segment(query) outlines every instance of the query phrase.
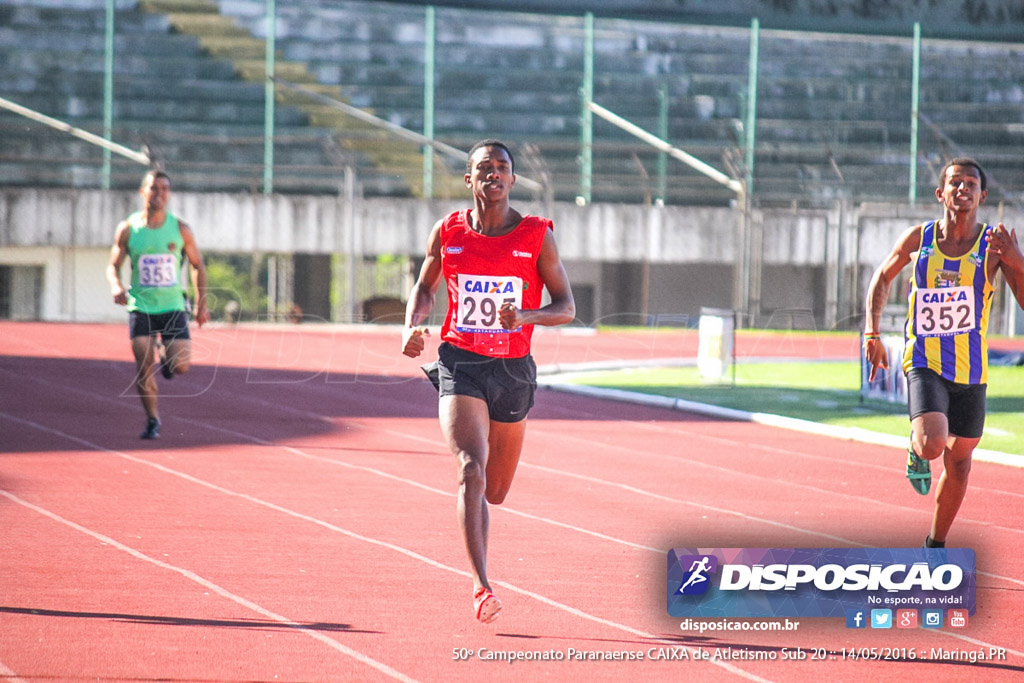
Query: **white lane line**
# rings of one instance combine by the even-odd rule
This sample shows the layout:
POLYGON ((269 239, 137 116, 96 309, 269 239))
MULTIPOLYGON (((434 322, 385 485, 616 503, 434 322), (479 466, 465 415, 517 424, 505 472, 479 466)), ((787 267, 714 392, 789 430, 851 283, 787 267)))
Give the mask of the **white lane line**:
MULTIPOLYGON (((756 443, 745 442, 725 437, 720 437, 657 423, 625 421, 629 428, 677 436, 681 434, 714 443, 792 457, 793 456, 820 462, 834 463, 834 458, 756 443)), ((349 418, 338 419, 305 410, 282 405, 254 397, 245 396, 240 398, 278 410, 286 410, 294 414, 336 426, 342 425, 382 431, 396 437, 430 445, 447 454, 447 448, 439 439, 422 437, 395 430, 365 424, 349 418)), ((878 500, 786 481, 785 484, 877 505, 878 500)), ((1024 534, 1024 530, 1014 527, 1006 527, 965 517, 958 517, 958 522, 969 522, 993 529, 1015 534, 1024 534)), ((633 451, 648 457, 669 457, 673 460, 688 463, 700 467, 714 468, 715 466, 696 460, 681 458, 677 455, 666 456, 646 450, 633 451)), ((855 460, 844 463, 845 468, 868 468, 890 476, 894 468, 861 462, 855 460)), ((987 487, 973 486, 972 490, 980 494, 995 494, 1024 498, 1024 494, 987 487)), ((777 484, 774 479, 722 468, 731 475, 750 477, 777 484)), ((607 419, 590 411, 573 410, 560 406, 562 410, 595 419, 607 419)), ((919 513, 918 508, 894 506, 903 511, 919 513)), ((545 429, 543 423, 534 422, 534 429, 545 429)), ((564 432, 555 432, 554 437, 565 437, 564 432)), ((520 466, 532 467, 525 459, 520 466)), ((756 517, 750 517, 755 520, 770 522, 756 517)), ((813 535, 817 532, 803 530, 813 535)), ((561 472, 572 477, 571 473, 561 472)))
MULTIPOLYGON (((864 546, 864 544, 838 536, 813 531, 792 525, 759 517, 738 511, 685 500, 653 492, 626 484, 610 481, 587 475, 578 474, 538 465, 528 465, 530 468, 557 475, 623 490, 650 499, 693 507, 704 511, 713 512, 738 518, 746 521, 759 523, 809 535, 822 537, 830 540, 864 546)), ((666 553, 667 549, 658 549, 662 553, 666 553)), ((524 466, 525 462, 519 465, 524 466)))
MULTIPOLYGON (((337 422, 330 417, 302 409, 293 408, 285 404, 279 404, 261 399, 233 393, 232 397, 242 399, 278 410, 285 410, 294 414, 336 426, 338 423, 370 431, 379 431, 395 437, 443 448, 438 439, 424 437, 375 425, 368 425, 352 420, 342 420, 337 422)), ((619 488, 656 499, 661 498, 672 502, 700 507, 698 504, 668 497, 624 484, 608 481, 566 471, 521 462, 520 466, 539 469, 551 473, 619 488)), ((866 544, 792 525, 782 523, 733 510, 704 505, 705 510, 740 517, 749 521, 792 530, 800 533, 832 539, 866 547, 866 544)), ((625 545, 661 552, 668 552, 664 549, 655 549, 605 535, 545 518, 536 518, 552 524, 625 545)), ((418 488, 453 495, 402 477, 367 468, 367 470, 418 488)), ((291 447, 266 441, 253 441, 257 438, 247 434, 208 425, 203 426, 259 443, 273 444, 273 446, 287 449, 291 447)), ((118 405, 120 402, 105 396, 69 387, 61 389, 118 405)), ((1024 586, 1024 581, 991 573, 978 571, 979 575, 1024 586)), ((629 425, 670 434, 676 431, 644 423, 631 422, 629 425)), ((960 521, 978 524, 989 528, 1004 529, 1016 533, 1022 533, 1019 529, 1006 528, 962 517, 960 521)), ((825 490, 830 495, 842 495, 850 497, 861 502, 865 501, 871 504, 878 504, 878 501, 825 490)), ((745 446, 745 443, 720 437, 708 437, 734 446, 745 446)), ((531 517, 527 514, 500 505, 497 509, 527 517, 531 517)), ((770 450, 780 453, 814 457, 809 455, 770 447, 770 450)), ((741 475, 771 482, 775 480, 742 472, 741 475)), ((53 385, 50 381, 34 377, 30 377, 36 382, 53 385)), ((319 457, 303 453, 292 448, 292 451, 309 458, 319 457)), ((329 461, 351 467, 360 467, 329 459, 329 461)), ((902 511, 917 511, 911 508, 896 507, 902 511)), ((635 451, 639 454, 649 456, 650 451, 635 451)), ((687 461, 697 465, 705 466, 700 461, 687 461)), ((592 413, 584 412, 584 414, 598 417, 592 413)), ((564 434, 560 433, 556 436, 565 438, 564 434)), ((188 422, 188 418, 178 418, 188 422)), ((814 489, 819 492, 824 490, 814 489)), ((204 424, 193 421, 197 424, 204 424)))
MULTIPOLYGON (((750 515, 737 511, 693 502, 667 496, 624 484, 538 465, 526 465, 532 468, 558 475, 625 490, 642 496, 673 503, 692 506, 700 509, 811 535, 863 547, 870 547, 864 543, 750 515)), ((186 422, 248 440, 265 446, 283 449, 305 458, 374 474, 448 497, 454 497, 453 493, 425 485, 410 479, 371 468, 306 453, 295 447, 279 444, 246 434, 196 421, 182 418, 186 422)), ((615 543, 663 554, 668 550, 639 545, 628 541, 499 505, 498 510, 597 537, 615 543)), ((363 429, 382 432, 411 439, 420 442, 437 443, 429 439, 394 430, 351 422, 346 422, 363 429)), ((494 581, 498 585, 575 613, 575 608, 567 607, 532 592, 501 581, 494 581)), ((998 647, 986 642, 977 640, 955 632, 939 631, 944 635, 987 647, 998 647)), ((1024 586, 1024 581, 978 570, 978 575, 1024 586)), ((1024 658, 1024 653, 1005 647, 1007 652, 1024 658)), ((879 503, 874 500, 868 500, 872 503, 879 503)))
MULTIPOLYGON (((264 446, 281 449, 304 458, 327 464, 365 472, 450 498, 457 498, 453 491, 439 489, 410 479, 374 468, 350 463, 340 460, 308 453, 298 448, 277 443, 233 430, 186 418, 177 418, 182 421, 193 425, 239 438, 264 446)), ((498 509, 510 514, 571 530, 576 532, 638 549, 662 553, 668 552, 662 549, 635 543, 598 532, 505 506, 499 506, 498 509)))
MULTIPOLYGON (((455 492, 438 489, 407 478, 391 474, 375 468, 357 465, 338 460, 310 454, 293 447, 259 438, 252 435, 221 427, 188 418, 180 417, 177 420, 259 444, 282 449, 305 458, 351 469, 363 471, 406 484, 410 486, 455 499, 455 492)), ((576 532, 638 549, 663 553, 668 551, 609 536, 600 532, 587 529, 549 518, 502 506, 498 508, 510 514, 571 530, 576 532)), ((435 446, 440 445, 436 439, 428 439, 393 430, 381 429, 356 422, 346 423, 363 430, 379 431, 435 446)), ((64 391, 69 391, 120 406, 120 402, 114 399, 75 388, 68 388, 64 391)), ((330 418, 305 411, 291 410, 308 418, 335 424, 330 418)), ((278 406, 259 399, 247 399, 252 401, 273 406, 275 410, 290 409, 286 405, 278 406)), ((48 380, 33 378, 42 383, 51 384, 48 380)))
MULTIPOLYGON (((786 448, 780 448, 765 443, 741 441, 726 437, 721 437, 685 428, 684 423, 648 422, 627 421, 631 429, 673 434, 680 434, 710 442, 733 446, 742 446, 748 450, 796 457, 819 462, 833 463, 835 458, 786 448)), ((878 440, 866 438, 858 441, 872 445, 896 448, 905 455, 906 439, 861 430, 868 434, 884 437, 885 443, 879 443, 878 440)), ((562 402, 555 409, 574 417, 584 416, 590 419, 600 419, 604 417, 589 410, 568 407, 562 402)), ((889 475, 893 473, 893 468, 854 460, 845 462, 843 466, 870 469, 889 475)), ((663 397, 653 397, 654 401, 635 401, 640 405, 664 409, 669 409, 681 399, 667 399, 663 397)), ((987 493, 1024 499, 1024 493, 997 488, 972 485, 973 489, 987 493)), ((618 400, 612 396, 600 396, 568 391, 568 393, 606 400, 618 400)), ((836 438, 836 434, 816 434, 822 436, 836 438)), ((1020 458, 1024 464, 1024 456, 1010 456, 1020 458)), ((560 388, 548 387, 559 392, 560 388)), ((699 413, 700 411, 680 411, 699 413)), ((736 421, 745 421, 738 417, 736 421)), ((986 461, 983 457, 978 462, 986 461)), ((858 440, 841 438, 841 440, 858 440)))
MULTIPOLYGON (((560 384, 553 375, 539 380, 548 388, 561 392, 698 414, 717 418, 752 422, 769 426, 839 439, 892 447, 905 448, 907 438, 874 432, 860 428, 830 425, 766 413, 744 411, 681 399, 619 389, 570 384, 560 384)), ((975 461, 992 463, 1017 468, 1024 468, 1024 456, 977 448, 972 456, 975 461)))
MULTIPOLYGON (((0 489, 0 495, 26 508, 128 554, 138 559, 156 566, 176 573, 233 602, 267 618, 299 631, 337 651, 373 668, 397 680, 412 683, 416 680, 368 656, 318 632, 283 616, 275 613, 220 586, 191 571, 151 557, 112 538, 76 523, 44 508, 24 500, 8 491, 0 489)), ((117 455, 121 455, 114 451, 99 449, 117 455)))
MULTIPOLYGON (((630 428, 672 434, 684 434, 688 436, 726 445, 825 462, 832 462, 831 458, 789 449, 783 449, 766 444, 746 442, 724 437, 719 437, 680 428, 669 429, 664 425, 633 421, 626 421, 630 428)), ((369 429, 377 428, 351 419, 336 418, 251 396, 207 387, 203 392, 216 392, 229 395, 235 400, 241 399, 253 403, 266 406, 276 412, 283 411, 337 427, 346 425, 369 429)), ((0 368, 0 372, 4 372, 43 384, 53 386, 63 392, 71 392, 106 401, 114 405, 123 406, 123 402, 96 393, 54 383, 44 379, 0 368)), ((447 448, 439 439, 420 437, 396 431, 383 430, 390 434, 437 447, 446 454, 447 448)), ((971 486, 973 491, 1024 498, 1024 493, 1014 492, 988 487, 971 486)), ((851 460, 844 465, 853 468, 868 468, 888 474, 892 472, 892 468, 851 460)), ((572 414, 607 420, 605 416, 588 411, 559 406, 560 410, 572 414)), ((994 527, 1016 533, 1021 531, 1015 528, 994 527)), ((959 521, 967 521, 967 517, 959 517, 959 521)), ((983 522, 974 522, 982 525, 993 526, 983 522)), ((677 399, 662 399, 677 403, 677 399)), ((687 460, 696 464, 701 463, 687 460)))
MULTIPOLYGON (((622 483, 610 481, 586 475, 521 461, 519 466, 621 489, 646 497, 696 507, 700 509, 742 518, 749 521, 782 528, 809 535, 821 537, 863 547, 870 547, 865 543, 737 511, 675 498, 622 483)), ((395 437, 432 445, 443 451, 443 445, 437 440, 383 427, 378 425, 368 425, 345 419, 344 424, 372 431, 379 431, 395 437)), ((783 482, 787 484, 834 496, 839 496, 870 505, 887 504, 901 512, 921 512, 915 508, 901 506, 870 498, 799 484, 795 482, 783 482)), ((753 475, 675 456, 664 456, 676 461, 723 471, 733 476, 742 476, 773 483, 777 481, 758 475, 753 475)), ((986 528, 1014 533, 1024 533, 1021 529, 1001 526, 964 517, 958 521, 979 525, 986 528)), ((589 447, 602 446, 617 450, 623 450, 620 446, 607 445, 581 437, 567 436, 564 432, 554 431, 548 438, 567 438, 585 441, 589 447)), ((977 572, 981 575, 1024 586, 1024 581, 986 572, 977 572)), ((306 416, 329 421, 328 417, 302 411, 306 416)), ((650 450, 633 450, 636 455, 651 456, 650 450)), ((735 445, 746 445, 741 442, 724 439, 717 439, 735 445)), ((398 479, 415 486, 417 483, 398 477, 398 479)), ((545 430, 544 426, 535 425, 534 430, 545 430)), ((642 423, 630 423, 630 425, 647 426, 642 423)), ((499 505, 498 510, 509 509, 499 505)), ((242 434, 237 435, 246 438, 252 437, 242 434)), ((656 552, 668 552, 665 548, 656 552)), ((617 541, 626 544, 631 544, 626 541, 617 541)), ((593 533, 582 529, 584 533, 593 533)))
MULTIPOLYGON (((279 411, 283 409, 289 412, 336 426, 340 424, 351 426, 370 431, 382 432, 393 436, 437 447, 444 446, 436 439, 424 437, 397 430, 381 427, 377 425, 368 425, 350 419, 340 420, 306 410, 293 408, 289 406, 243 395, 231 394, 236 398, 242 398, 248 401, 265 405, 279 411)), ((522 463, 520 464, 563 476, 580 479, 609 486, 621 488, 638 494, 666 500, 682 504, 697 505, 690 502, 672 498, 627 485, 616 482, 611 482, 588 476, 541 466, 522 463)), ((709 506, 703 506, 706 510, 740 517, 751 521, 789 529, 802 533, 836 539, 866 548, 866 544, 778 522, 731 510, 709 506)), ((352 468, 364 469, 394 480, 400 481, 418 488, 448 495, 453 495, 448 492, 439 490, 405 478, 375 470, 335 460, 325 459, 329 462, 352 468)), ((569 526, 546 518, 537 518, 549 523, 579 531, 588 535, 599 536, 607 540, 629 546, 638 547, 633 543, 576 527, 569 526)), ((979 575, 1024 586, 1024 581, 991 573, 978 571, 979 575)), ((203 425, 213 429, 222 431, 252 441, 256 440, 253 436, 209 425, 203 425)), ((298 452, 305 457, 317 459, 321 457, 303 453, 291 447, 271 442, 262 442, 276 447, 298 452)), ((500 582, 495 582, 513 591, 533 597, 531 592, 500 582)), ((100 398, 115 403, 119 403, 109 398, 83 391, 71 390, 94 398, 100 398)), ((944 635, 974 642, 958 634, 941 631, 944 635)), ((743 442, 716 437, 717 440, 743 446, 743 442)), ((649 550, 660 553, 668 552, 666 550, 639 546, 649 550)), ((792 453, 786 450, 773 448, 771 449, 781 453, 792 453)), ((500 506, 496 509, 509 511, 516 515, 511 509, 500 506)), ((644 427, 651 427, 643 423, 634 423, 629 424, 644 427)), ((468 577, 468 573, 452 569, 457 573, 468 577)), ((37 381, 52 384, 51 382, 37 378, 31 378, 37 381)), ((793 452, 793 454, 809 457, 814 457, 807 454, 793 452)), ((563 609, 572 610, 572 609, 562 605, 563 609)), ((153 464, 146 461, 140 461, 146 464, 153 464)), ((1006 651, 1016 654, 1015 650, 1006 651)), ((879 503, 872 499, 871 503, 879 503)), ((982 521, 976 523, 986 525, 982 521)), ((523 512, 523 516, 530 516, 523 512)))
MULTIPOLYGON (((237 492, 180 471, 93 443, 87 440, 35 422, 0 412, 2 417, 69 440, 94 450, 152 468, 228 496, 235 497, 292 517, 309 522, 353 539, 394 551, 432 567, 471 579, 470 573, 447 565, 409 549, 379 539, 368 537, 325 521, 284 507, 248 494, 237 492)), ((91 536, 110 543, 134 556, 179 573, 265 616, 301 628, 297 623, 275 614, 225 590, 188 571, 149 557, 111 539, 49 512, 0 489, 0 494, 91 536)), ((676 640, 648 633, 639 629, 591 614, 504 581, 493 582, 512 592, 531 598, 580 618, 656 642, 676 644, 676 640)), ((713 660, 710 663, 748 680, 769 683, 769 679, 762 678, 725 662, 713 660)), ((316 632, 308 632, 313 636, 352 656, 359 655, 369 662, 375 661, 316 632)), ((697 650, 691 647, 691 655, 696 657, 697 650)))
MULTIPOLYGON (((549 467, 521 462, 520 466, 570 478, 620 489, 645 497, 739 518, 796 532, 862 547, 870 547, 869 544, 733 510, 668 496, 630 485, 549 467)), ((188 423, 269 447, 282 449, 305 458, 333 465, 366 472, 451 498, 455 497, 454 493, 426 485, 411 479, 369 467, 307 453, 298 448, 258 438, 251 435, 185 418, 178 418, 188 423)), ((542 516, 538 516, 503 505, 495 508, 500 511, 541 522, 630 547, 665 554, 667 549, 650 547, 542 516)), ((347 421, 347 424, 371 431, 383 432, 387 434, 437 446, 437 441, 396 430, 347 421)), ((821 493, 851 498, 856 501, 877 505, 884 502, 873 499, 834 492, 789 482, 787 483, 821 493)), ((1024 581, 978 570, 978 575, 1024 586, 1024 581)), ((1021 533, 1020 530, 979 522, 973 522, 989 528, 1021 533)), ((698 462, 692 464, 721 470, 730 474, 738 474, 734 471, 698 462)), ((886 503, 903 513, 914 509, 886 503)), ((578 439, 583 437, 567 437, 559 432, 558 437, 578 439)), ((590 446, 605 445, 587 441, 590 446)), ((647 453, 637 449, 638 454, 647 453)))
MULTIPOLYGON (((673 503, 693 506, 701 509, 830 539, 863 547, 869 547, 863 543, 749 515, 733 510, 695 503, 652 492, 625 484, 536 465, 528 465, 533 468, 554 474, 625 490, 647 497, 673 503)), ((375 469, 306 453, 295 447, 279 444, 246 434, 192 420, 184 421, 209 429, 222 432, 266 446, 283 449, 305 458, 374 474, 448 497, 455 497, 452 493, 422 484, 412 480, 375 469)), ((496 506, 500 510, 604 539, 619 544, 651 551, 663 555, 668 550, 644 546, 546 518, 539 517, 503 506, 496 506)), ((619 625, 553 601, 541 595, 499 580, 495 584, 584 618, 615 627, 619 625)), ((382 432, 416 441, 437 445, 437 441, 395 430, 347 421, 345 423, 371 431, 382 432)), ((984 647, 1000 647, 950 631, 937 631, 942 635, 959 639, 984 647)), ((978 574, 1024 586, 1024 581, 979 571, 978 574)), ((657 638, 652 635, 624 626, 630 633, 647 638, 657 638)), ((1024 653, 1008 648, 1004 648, 1008 654, 1024 657, 1024 653)), ((328 418, 309 413, 309 417, 328 418)), ((457 573, 468 576, 465 572, 453 569, 457 573)))
MULTIPOLYGON (((818 494, 849 500, 867 505, 891 507, 902 513, 927 514, 930 519, 931 511, 925 512, 917 508, 909 507, 874 498, 847 493, 786 480, 781 481, 696 460, 692 460, 676 454, 670 455, 654 454, 648 449, 639 449, 621 445, 597 442, 588 438, 565 434, 561 431, 555 431, 549 434, 548 438, 560 438, 583 442, 590 448, 604 448, 620 452, 628 452, 634 455, 666 459, 675 463, 683 463, 690 467, 716 471, 731 477, 742 477, 765 481, 782 486, 798 488, 818 494)), ((1024 529, 1016 527, 1008 527, 964 517, 957 520, 962 523, 968 523, 1013 534, 1024 534, 1024 529)), ((543 469, 568 476, 575 476, 570 473, 523 462, 522 467, 543 469)), ((796 527, 787 527, 816 535, 821 535, 851 543, 857 542, 796 527)), ((618 485, 601 479, 596 481, 612 486, 618 485)), ((654 495, 640 489, 633 489, 646 495, 654 495)), ((715 511, 722 511, 712 507, 715 511)), ((891 473, 892 469, 886 470, 891 473)))
POLYGON ((18 677, 16 673, 5 665, 1 660, 0 662, 0 676, 2 676, 5 683, 28 683, 23 679, 18 677))

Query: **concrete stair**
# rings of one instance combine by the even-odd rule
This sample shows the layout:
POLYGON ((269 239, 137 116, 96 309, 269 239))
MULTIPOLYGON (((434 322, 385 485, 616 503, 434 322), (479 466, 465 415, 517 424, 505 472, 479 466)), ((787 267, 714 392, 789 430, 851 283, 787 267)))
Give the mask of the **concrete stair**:
MULTIPOLYGON (((264 84, 266 72, 266 41, 238 23, 235 18, 221 14, 219 4, 210 0, 140 0, 139 7, 148 12, 166 15, 173 30, 196 37, 204 54, 231 62, 238 77, 252 83, 264 84)), ((408 189, 398 194, 420 195, 422 191, 422 155, 414 146, 404 143, 404 153, 378 129, 296 90, 280 86, 275 89, 276 102, 296 108, 306 114, 311 126, 332 130, 342 148, 374 165, 402 178, 408 189)), ((279 50, 275 62, 275 78, 292 83, 335 100, 345 101, 340 86, 320 83, 304 62, 284 59, 279 50)))
MULTIPOLYGON (((843 192, 851 199, 905 198, 910 140, 910 41, 891 38, 765 31, 761 38, 755 178, 759 198, 772 202, 829 202, 843 192), (847 179, 838 183, 833 160, 847 179)), ((264 0, 140 0, 141 11, 127 11, 119 0, 115 93, 119 129, 135 143, 171 129, 182 140, 160 139, 165 148, 212 166, 220 155, 240 169, 236 175, 257 174, 261 158, 262 91, 264 79, 264 0)), ((497 135, 521 150, 533 144, 536 169, 517 155, 517 166, 530 176, 550 175, 557 198, 571 200, 579 190, 582 37, 580 17, 439 8, 434 132, 440 140, 464 149, 483 136, 497 135)), ((652 132, 657 129, 660 85, 669 91, 669 140, 720 169, 740 144, 746 103, 748 35, 745 29, 598 18, 595 54, 595 101, 652 132)), ((277 77, 333 99, 340 99, 412 130, 422 130, 424 8, 420 6, 349 0, 278 0, 277 77)), ((1024 145, 1024 53, 1020 45, 925 40, 921 68, 921 111, 941 128, 941 136, 922 123, 920 195, 929 195, 933 180, 925 169, 961 149, 976 156, 997 177, 1017 182, 1024 145)), ((0 0, 0 89, 95 130, 100 98, 103 0, 71 0, 58 12, 55 0, 0 0)), ((315 99, 281 86, 277 90, 278 140, 275 162, 320 191, 337 191, 337 160, 327 160, 323 147, 331 145, 356 164, 367 194, 419 195, 423 161, 416 145, 397 141, 315 99)), ((642 202, 655 180, 657 153, 612 125, 594 118, 594 198, 598 201, 642 202)), ((668 202, 726 203, 730 193, 670 159, 668 202)), ((461 198, 462 168, 439 160, 435 182, 461 198)), ((19 124, 0 114, 0 135, 9 147, 19 124)), ((35 147, 57 162, 59 150, 34 142, 35 147)))

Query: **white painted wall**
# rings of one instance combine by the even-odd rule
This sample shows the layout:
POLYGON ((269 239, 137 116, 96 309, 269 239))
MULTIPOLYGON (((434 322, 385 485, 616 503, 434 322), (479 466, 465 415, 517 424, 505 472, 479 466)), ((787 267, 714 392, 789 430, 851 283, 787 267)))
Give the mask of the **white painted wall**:
MULTIPOLYGON (((340 197, 225 194, 174 193, 170 209, 191 225, 203 252, 334 253, 423 255, 428 233, 435 222, 450 211, 465 207, 467 202, 373 199, 357 200, 351 212, 340 197)), ((138 193, 31 189, 0 189, 0 264, 39 264, 45 268, 42 318, 49 320, 120 320, 124 311, 111 303, 104 273, 116 224, 141 205, 138 193)), ((671 266, 693 264, 730 269, 736 261, 740 214, 727 208, 673 207, 654 208, 626 205, 556 203, 546 211, 541 205, 513 201, 522 212, 551 215, 562 258, 572 264, 576 277, 600 271, 583 264, 648 261, 663 266, 650 286, 679 292, 679 310, 701 305, 699 289, 685 283, 685 273, 671 266)), ((864 205, 848 208, 840 221, 839 207, 832 211, 768 210, 755 212, 754 221, 763 230, 761 256, 764 266, 809 269, 832 266, 842 243, 843 264, 848 271, 856 261, 860 271, 870 272, 887 254, 898 235, 909 225, 938 216, 938 206, 864 205)), ((806 277, 800 276, 775 293, 805 305, 806 277)), ((1024 215, 1009 212, 1001 219, 1024 235, 1024 215)), ((864 291, 846 292, 846 314, 858 309, 864 291)), ((579 281, 605 292, 619 285, 596 277, 579 281)), ((996 222, 997 207, 984 207, 981 219, 996 222)), ((868 284, 864 276, 856 284, 861 291, 868 284)), ((1024 312, 1018 311, 1017 322, 1024 320, 1024 312)), ((615 313, 598 309, 597 315, 615 313)))
POLYGON ((74 249, 57 247, 5 247, 0 250, 0 265, 27 266, 39 266, 43 268, 43 287, 40 316, 43 320, 73 322, 119 321, 128 319, 125 308, 114 304, 105 277, 105 270, 109 257, 109 249, 85 248, 74 249))

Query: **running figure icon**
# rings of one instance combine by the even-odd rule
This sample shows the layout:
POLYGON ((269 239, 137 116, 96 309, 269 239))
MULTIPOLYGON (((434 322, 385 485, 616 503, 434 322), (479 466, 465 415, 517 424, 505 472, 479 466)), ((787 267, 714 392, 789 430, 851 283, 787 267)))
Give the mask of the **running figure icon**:
POLYGON ((698 561, 695 560, 691 565, 688 571, 691 572, 688 578, 679 588, 679 593, 685 593, 686 589, 690 586, 708 581, 708 577, 706 575, 711 569, 708 556, 704 556, 698 561))

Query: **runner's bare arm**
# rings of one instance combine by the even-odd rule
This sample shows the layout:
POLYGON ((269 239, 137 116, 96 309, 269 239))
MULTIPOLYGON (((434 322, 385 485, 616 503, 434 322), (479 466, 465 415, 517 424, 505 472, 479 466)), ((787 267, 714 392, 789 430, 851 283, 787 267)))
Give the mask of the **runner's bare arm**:
POLYGON ((503 329, 514 329, 524 324, 536 324, 548 326, 560 325, 572 322, 575 317, 575 304, 569 281, 559 255, 553 232, 549 227, 545 234, 537 265, 540 276, 551 298, 550 303, 538 309, 522 310, 511 304, 504 304, 498 312, 503 329))
MULTIPOLYGON (((870 282, 866 299, 865 334, 878 335, 881 315, 889 296, 891 284, 899 274, 912 260, 912 254, 920 248, 921 225, 917 225, 906 230, 898 239, 893 249, 875 272, 870 282)), ((888 359, 886 350, 877 337, 868 337, 865 343, 864 353, 871 366, 869 381, 873 381, 878 368, 888 369, 888 359)))
POLYGON ((1020 306, 1024 308, 1024 256, 1017 240, 1016 229, 1009 230, 1000 222, 995 230, 991 231, 987 238, 989 242, 989 249, 1000 257, 997 266, 1003 274, 1009 287, 1020 306))
POLYGON ((203 258, 196 244, 191 228, 183 222, 179 222, 179 226, 182 237, 185 255, 192 267, 192 280, 196 298, 196 312, 195 319, 200 326, 208 322, 210 317, 207 305, 207 275, 203 258))
POLYGON ((417 357, 425 348, 424 335, 429 336, 429 330, 421 324, 426 320, 433 308, 437 291, 442 277, 441 250, 441 220, 432 229, 428 238, 426 255, 418 277, 410 292, 406 310, 405 326, 403 332, 402 353, 410 357, 417 357))
POLYGON ((114 303, 121 305, 127 305, 127 294, 120 278, 120 270, 128 254, 128 238, 130 233, 128 222, 124 221, 118 225, 106 273, 114 303))

